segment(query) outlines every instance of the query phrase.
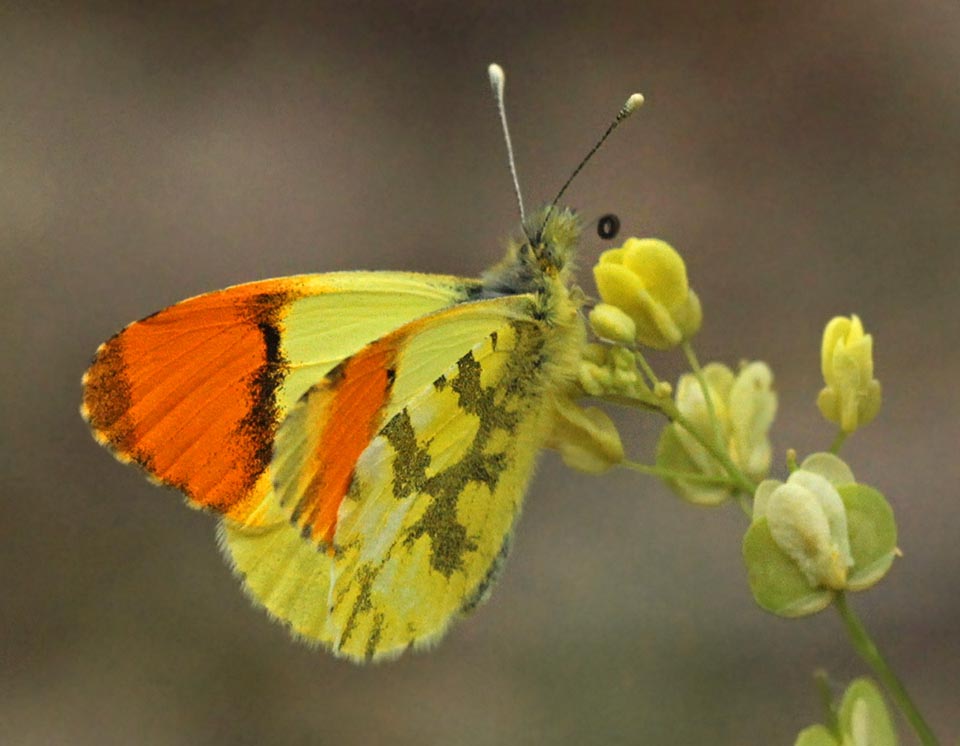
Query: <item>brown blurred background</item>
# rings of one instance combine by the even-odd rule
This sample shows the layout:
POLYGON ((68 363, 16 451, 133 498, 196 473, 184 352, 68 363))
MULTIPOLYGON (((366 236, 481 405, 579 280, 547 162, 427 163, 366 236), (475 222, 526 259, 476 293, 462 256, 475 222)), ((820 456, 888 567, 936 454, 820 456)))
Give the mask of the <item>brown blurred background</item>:
MULTIPOLYGON (((157 489, 95 445, 77 414, 80 375, 97 344, 130 320, 196 293, 259 278, 309 271, 397 268, 475 275, 497 258, 516 215, 485 68, 493 59, 503 64, 518 164, 528 203, 549 199, 631 91, 642 90, 648 105, 611 140, 568 194, 587 218, 618 211, 628 234, 662 236, 682 249, 708 316, 697 343, 702 360, 763 357, 775 370, 781 398, 776 451, 824 449, 834 434, 815 412, 821 327, 833 314, 858 312, 873 333, 886 405, 878 421, 844 448, 858 476, 886 492, 897 512, 905 556, 881 585, 853 600, 946 744, 960 735, 960 537, 958 257, 960 174, 960 4, 925 0, 783 3, 654 1, 642 3, 356 2, 303 4, 189 3, 0 4, 0 240, 4 339, 0 639, 0 743, 17 744, 393 743, 398 744, 791 744, 798 729, 822 717, 810 673, 821 665, 840 683, 863 672, 833 611, 792 623, 764 614, 751 601, 738 551, 745 522, 737 509, 692 509, 650 480, 627 472, 595 478, 569 472, 549 453, 529 494, 511 561, 491 601, 431 652, 363 669, 301 646, 249 604, 217 553, 211 518, 184 509, 175 493, 157 489)), ((659 422, 636 416, 622 420, 634 456, 649 461, 659 422)), ((586 269, 602 247, 592 234, 581 254, 586 269)), ((660 370, 677 371, 671 356, 658 356, 660 370)))

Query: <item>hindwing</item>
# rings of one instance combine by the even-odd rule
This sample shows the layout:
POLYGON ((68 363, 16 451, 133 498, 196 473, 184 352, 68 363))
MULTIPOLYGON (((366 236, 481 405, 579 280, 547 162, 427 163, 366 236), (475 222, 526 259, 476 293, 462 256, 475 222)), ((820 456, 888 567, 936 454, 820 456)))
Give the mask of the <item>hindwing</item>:
POLYGON ((278 430, 270 471, 275 486, 257 509, 262 527, 252 528, 224 520, 220 540, 251 595, 277 617, 287 622, 296 633, 354 659, 386 657, 437 639, 459 612, 471 609, 484 597, 503 558, 538 449, 542 446, 555 383, 546 364, 555 333, 536 317, 534 297, 521 295, 465 304, 410 322, 346 359, 303 396, 278 430))

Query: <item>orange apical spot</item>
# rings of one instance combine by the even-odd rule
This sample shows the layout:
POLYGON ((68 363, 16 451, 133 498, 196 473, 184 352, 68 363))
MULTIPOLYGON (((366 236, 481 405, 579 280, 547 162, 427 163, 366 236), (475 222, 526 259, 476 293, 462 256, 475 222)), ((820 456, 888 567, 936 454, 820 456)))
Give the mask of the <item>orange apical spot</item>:
POLYGON ((300 524, 309 527, 313 539, 332 547, 339 507, 348 491, 358 459, 383 425, 383 412, 393 380, 393 367, 398 349, 397 341, 391 336, 369 346, 331 371, 323 388, 311 394, 310 406, 319 408, 310 414, 310 421, 324 423, 311 455, 313 462, 305 472, 314 475, 304 491, 294 514, 300 524))
POLYGON ((183 490, 194 503, 242 520, 255 496, 251 492, 270 460, 277 421, 274 393, 286 373, 280 346, 280 311, 292 298, 289 282, 269 281, 237 287, 193 298, 166 309, 130 326, 101 347, 85 378, 84 410, 95 433, 122 457, 133 459, 162 481, 183 490))

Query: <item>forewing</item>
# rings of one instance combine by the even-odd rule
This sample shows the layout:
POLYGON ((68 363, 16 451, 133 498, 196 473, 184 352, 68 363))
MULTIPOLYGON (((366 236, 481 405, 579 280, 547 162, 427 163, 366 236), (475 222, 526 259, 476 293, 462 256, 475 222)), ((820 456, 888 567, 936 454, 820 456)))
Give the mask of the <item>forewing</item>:
POLYGON ((297 633, 354 660, 387 657, 439 638, 451 620, 483 598, 503 556, 542 440, 550 386, 544 374, 544 349, 549 329, 534 318, 531 297, 514 296, 458 306, 414 322, 359 351, 308 392, 279 429, 271 471, 277 482, 261 513, 272 518, 256 531, 224 521, 220 538, 250 594, 297 633))
POLYGON ((135 461, 158 481, 182 490, 194 506, 208 508, 242 522, 256 522, 251 510, 271 488, 266 474, 278 425, 303 393, 341 362, 372 341, 420 316, 468 299, 478 291, 478 282, 453 277, 408 273, 358 272, 295 276, 246 284, 188 299, 129 326, 101 346, 84 378, 81 411, 97 439, 124 462, 135 461))

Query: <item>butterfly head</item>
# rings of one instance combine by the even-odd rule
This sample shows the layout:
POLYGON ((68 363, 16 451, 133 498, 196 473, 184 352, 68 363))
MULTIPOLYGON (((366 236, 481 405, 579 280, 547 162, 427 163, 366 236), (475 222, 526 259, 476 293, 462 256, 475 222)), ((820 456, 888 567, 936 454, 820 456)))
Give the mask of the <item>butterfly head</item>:
POLYGON ((520 252, 529 255, 542 273, 552 276, 558 275, 569 266, 573 258, 582 228, 580 219, 572 209, 551 206, 534 213, 524 224, 524 241, 520 247, 520 252))
POLYGON ((485 290, 492 295, 545 292, 559 284, 568 286, 572 277, 574 256, 581 232, 581 221, 572 209, 555 207, 539 210, 526 218, 523 224, 521 233, 509 243, 506 257, 483 275, 485 290))
MULTIPOLYGON (((643 104, 643 96, 637 92, 629 96, 605 132, 573 171, 550 204, 532 215, 525 212, 505 110, 504 97, 505 76, 502 67, 492 63, 487 70, 500 117, 509 165, 523 230, 522 238, 511 243, 505 260, 494 267, 483 276, 484 291, 489 295, 535 292, 546 293, 562 288, 566 289, 572 286, 572 261, 581 230, 580 221, 572 210, 560 206, 559 202, 572 182, 616 128, 643 104)), ((552 295, 562 297, 567 294, 562 291, 552 295)))

